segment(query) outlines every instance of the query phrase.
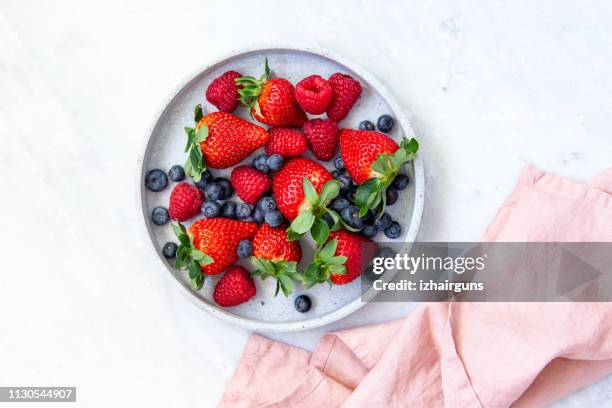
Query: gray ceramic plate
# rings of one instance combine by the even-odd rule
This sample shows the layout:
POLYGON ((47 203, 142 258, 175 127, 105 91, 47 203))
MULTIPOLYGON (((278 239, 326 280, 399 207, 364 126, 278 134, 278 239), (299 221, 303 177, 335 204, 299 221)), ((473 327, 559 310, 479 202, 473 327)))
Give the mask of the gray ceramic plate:
MULTIPOLYGON (((207 278, 204 288, 198 292, 191 290, 186 273, 176 270, 161 254, 161 249, 165 242, 175 240, 169 224, 162 227, 151 224, 150 217, 152 209, 157 206, 167 206, 171 185, 159 194, 146 190, 142 181, 147 171, 156 167, 167 171, 174 164, 183 164, 186 158, 183 152, 185 141, 184 126, 193 126, 193 107, 200 102, 206 112, 215 111, 214 107, 205 101, 204 92, 211 81, 226 70, 235 70, 245 75, 260 76, 263 70, 263 63, 266 56, 274 74, 288 79, 294 84, 303 78, 315 73, 327 78, 334 72, 347 73, 359 80, 363 88, 362 96, 346 119, 340 123, 341 127, 356 128, 361 120, 368 119, 373 122, 382 114, 391 114, 396 120, 396 125, 390 135, 396 140, 414 136, 413 129, 395 100, 383 86, 366 72, 343 58, 320 50, 287 48, 254 49, 236 53, 207 67, 183 85, 165 107, 156 121, 148 139, 142 162, 140 178, 141 204, 146 227, 158 256, 184 293, 201 308, 223 319, 254 330, 263 331, 295 331, 323 326, 346 316, 361 307, 359 278, 349 285, 337 286, 319 285, 308 290, 299 287, 287 300, 282 294, 274 298, 274 282, 270 279, 263 281, 256 279, 257 295, 253 300, 233 308, 221 309, 212 300, 212 290, 219 276, 207 278), (298 313, 293 306, 293 298, 302 293, 307 293, 313 299, 313 307, 305 314, 298 313)), ((412 181, 409 188, 401 193, 399 202, 388 209, 394 219, 402 220, 403 234, 397 241, 412 242, 415 238, 419 227, 424 201, 424 178, 422 160, 418 157, 412 164, 405 167, 412 181)), ((312 242, 302 242, 304 264, 311 260, 313 246, 312 242)), ((248 111, 240 106, 235 113, 248 120, 248 111)), ((229 176, 229 170, 213 170, 214 176, 229 176)), ((380 232, 376 239, 382 242, 387 238, 380 232)), ((333 168, 331 161, 327 167, 333 168)))

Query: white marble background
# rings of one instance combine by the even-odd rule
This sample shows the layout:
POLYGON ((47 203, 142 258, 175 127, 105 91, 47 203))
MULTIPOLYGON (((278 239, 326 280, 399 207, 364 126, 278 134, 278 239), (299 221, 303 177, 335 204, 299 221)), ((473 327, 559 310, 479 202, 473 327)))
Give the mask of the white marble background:
MULTIPOLYGON (((421 240, 477 240, 527 163, 584 181, 612 164, 611 117, 612 73, 612 6, 606 1, 409 1, 169 1, 49 1, 1 0, 0 5, 0 169, 2 176, 0 214, 2 265, 0 283, 0 385, 77 385, 79 406, 207 407, 216 405, 240 355, 249 332, 213 319, 183 297, 152 252, 143 230, 137 200, 137 161, 149 126, 166 98, 191 72, 231 50, 262 43, 303 43, 343 53, 389 85, 404 108, 411 110, 422 144, 429 180, 421 240)), ((348 318, 324 329, 273 337, 312 349, 324 331, 398 317, 407 314, 414 306, 370 304, 348 318)), ((606 406, 612 404, 612 379, 606 379, 558 403, 557 407, 606 406)))

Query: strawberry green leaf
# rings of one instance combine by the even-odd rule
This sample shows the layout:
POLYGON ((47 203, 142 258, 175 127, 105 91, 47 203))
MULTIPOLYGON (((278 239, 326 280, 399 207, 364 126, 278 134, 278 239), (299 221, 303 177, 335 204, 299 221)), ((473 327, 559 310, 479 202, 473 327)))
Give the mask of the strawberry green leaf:
POLYGON ((199 144, 205 141, 207 138, 209 134, 208 128, 207 126, 203 124, 195 133, 195 142, 199 144))
POLYGON ((188 152, 190 148, 193 143, 195 135, 195 129, 193 128, 185 127, 184 129, 187 135, 187 142, 184 151, 186 153, 188 152))
POLYGON ((316 206, 319 201, 318 195, 316 190, 312 183, 311 182, 306 176, 303 180, 303 188, 304 194, 306 198, 312 206, 316 206))
POLYGON ((287 240, 290 241, 294 241, 299 240, 302 236, 302 234, 299 234, 290 229, 288 230, 287 231, 287 240))
POLYGON ((194 110, 194 121, 196 124, 201 120, 203 116, 203 112, 201 104, 197 104, 194 110))
POLYGON ((318 255, 321 260, 328 260, 332 258, 337 248, 338 241, 335 237, 334 239, 330 240, 318 251, 318 255))
POLYGON ((312 211, 308 210, 298 215, 292 222, 290 226, 290 230, 298 234, 303 234, 310 230, 315 220, 315 217, 312 211))
POLYGON ((279 278, 281 288, 286 297, 287 296, 293 292, 294 288, 294 285, 292 279, 285 275, 280 275, 279 278))
POLYGON ((319 203, 324 206, 328 204, 332 199, 336 198, 340 191, 341 183, 337 180, 330 180, 324 185, 318 200, 319 203))
POLYGON ((315 241, 318 245, 322 245, 326 241, 329 236, 329 228, 327 222, 322 219, 315 219, 310 230, 312 236, 315 241))

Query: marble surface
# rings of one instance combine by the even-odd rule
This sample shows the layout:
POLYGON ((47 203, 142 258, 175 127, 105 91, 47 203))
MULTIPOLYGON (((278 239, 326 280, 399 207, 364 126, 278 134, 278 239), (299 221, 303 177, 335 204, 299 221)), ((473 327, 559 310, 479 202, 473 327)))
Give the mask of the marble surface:
MULTIPOLYGON (((0 290, 0 385, 77 385, 79 406, 98 407, 121 406, 215 406, 250 334, 207 315, 181 295, 153 252, 140 220, 136 174, 146 132, 164 102, 186 77, 208 62, 236 49, 258 44, 297 43, 330 49, 356 61, 391 88, 404 108, 411 111, 427 168, 427 201, 420 240, 477 240, 527 163, 584 181, 611 164, 610 99, 612 92, 612 6, 605 2, 530 1, 504 2, 448 1, 389 1, 229 2, 189 1, 160 2, 78 1, 44 2, 3 0, 0 6, 0 169, 3 175, 0 220, 3 264, 0 290)), ((411 312, 415 305, 369 304, 346 319, 322 329, 273 337, 311 350, 324 331, 396 318, 411 312)), ((611 406, 612 381, 609 377, 555 404, 559 407, 611 406)))

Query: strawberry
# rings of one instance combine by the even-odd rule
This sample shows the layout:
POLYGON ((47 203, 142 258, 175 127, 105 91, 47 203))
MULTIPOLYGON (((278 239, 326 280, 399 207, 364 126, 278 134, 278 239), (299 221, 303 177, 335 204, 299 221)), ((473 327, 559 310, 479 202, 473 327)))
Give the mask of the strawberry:
POLYGON ((257 231, 258 227, 256 223, 239 221, 225 218, 206 218, 195 221, 187 230, 182 223, 171 226, 180 243, 176 253, 176 259, 175 268, 180 269, 188 269, 192 287, 197 290, 201 289, 204 282, 204 275, 217 275, 231 266, 238 260, 237 249, 238 243, 243 240, 251 240, 257 231))
POLYGON ((306 122, 303 127, 304 134, 307 140, 311 150, 317 159, 324 161, 329 161, 334 157, 338 141, 338 128, 336 123, 329 119, 313 119, 306 122))
POLYGON ((269 135, 265 129, 229 113, 223 112, 212 112, 203 117, 200 105, 197 106, 195 117, 197 124, 195 129, 191 128, 185 128, 188 135, 188 144, 186 148, 189 152, 189 158, 185 167, 186 173, 191 175, 198 182, 207 165, 212 168, 227 168, 239 163, 250 154, 267 143, 269 135))
POLYGON ((257 269, 253 272, 253 276, 259 276, 263 279, 272 276, 277 280, 276 292, 275 297, 281 288, 286 297, 293 291, 293 279, 299 279, 299 274, 297 271, 297 264, 301 261, 302 253, 300 245, 298 241, 289 241, 285 227, 272 227, 264 223, 256 233, 252 243, 253 251, 251 262, 257 269))
POLYGON ((295 99, 295 93, 293 85, 286 79, 282 78, 270 78, 270 70, 266 58, 265 65, 265 71, 260 80, 250 76, 241 77, 236 79, 236 83, 244 88, 239 90, 241 103, 251 109, 251 116, 262 123, 274 126, 290 126, 301 127, 306 120, 306 115, 300 108, 295 99))
POLYGON ((334 121, 339 122, 345 118, 359 97, 362 91, 360 83, 349 75, 339 73, 335 73, 330 77, 328 81, 331 86, 333 91, 333 95, 327 111, 327 116, 334 121))
POLYGON ((307 148, 307 141, 303 133, 299 130, 288 128, 278 128, 274 127, 269 129, 270 138, 265 150, 268 155, 277 154, 281 155, 284 158, 300 156, 306 152, 307 148))
POLYGON ((186 182, 179 182, 173 189, 170 195, 169 204, 169 215, 174 220, 185 221, 196 216, 199 212, 204 199, 203 194, 198 188, 186 182))
POLYGON ((227 71, 212 81, 205 92, 206 100, 222 111, 231 113, 235 110, 239 103, 239 96, 238 92, 239 86, 236 84, 235 79, 241 77, 242 75, 235 71, 227 71))
POLYGON ((264 193, 270 189, 272 183, 269 177, 264 173, 250 166, 238 166, 232 170, 230 181, 237 195, 245 202, 252 205, 256 204, 258 200, 264 193))
POLYGON ((324 113, 327 109, 330 103, 332 96, 332 86, 324 79, 318 75, 310 75, 296 84, 295 97, 298 104, 305 112, 316 115, 324 113))
POLYGON ((254 281, 247 270, 239 266, 234 266, 225 272, 222 278, 216 283, 213 293, 213 299, 219 306, 226 307, 236 306, 245 302, 253 298, 256 294, 256 289, 254 281))
POLYGON ((404 139, 399 146, 393 139, 377 131, 341 129, 339 139, 341 157, 350 176, 359 186, 355 196, 355 203, 360 209, 359 216, 364 216, 370 208, 380 208, 380 215, 383 212, 386 198, 386 191, 399 172, 403 164, 413 159, 418 151, 419 145, 416 139, 404 139))
POLYGON ((296 240, 309 231, 317 243, 325 242, 329 234, 330 225, 323 219, 327 214, 333 221, 332 229, 340 228, 340 217, 332 210, 326 206, 339 194, 340 182, 333 179, 332 175, 320 164, 311 160, 303 158, 292 158, 275 175, 273 181, 273 193, 280 211, 288 220, 293 220, 288 230, 290 240, 296 240))
POLYGON ((318 249, 315 254, 313 263, 305 270, 303 280, 308 288, 318 283, 326 282, 341 285, 349 283, 362 274, 363 269, 375 254, 377 247, 376 243, 360 235, 343 230, 330 233, 329 240, 326 244, 318 249))

